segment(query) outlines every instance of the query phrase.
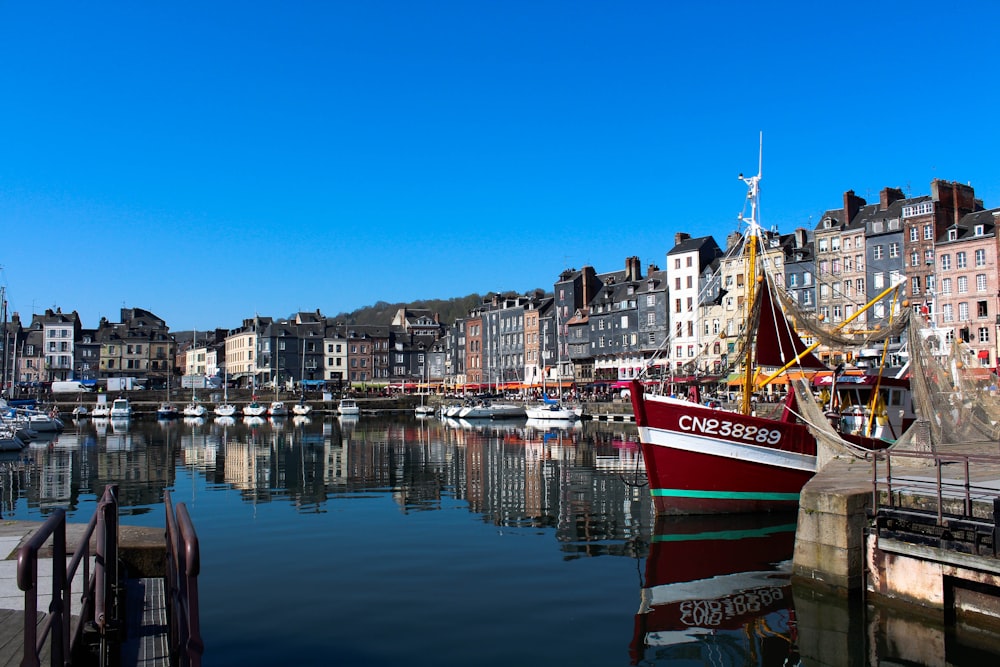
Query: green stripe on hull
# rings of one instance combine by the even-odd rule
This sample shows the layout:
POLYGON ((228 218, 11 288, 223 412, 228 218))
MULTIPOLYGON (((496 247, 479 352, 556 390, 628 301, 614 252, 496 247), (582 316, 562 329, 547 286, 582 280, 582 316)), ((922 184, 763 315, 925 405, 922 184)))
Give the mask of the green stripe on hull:
POLYGON ((659 497, 691 498, 708 499, 743 500, 795 501, 799 499, 799 493, 740 492, 710 491, 667 489, 651 489, 652 496, 659 497))
POLYGON ((760 537, 778 533, 792 532, 797 528, 796 523, 753 529, 705 532, 694 534, 653 535, 652 542, 678 542, 712 540, 740 540, 750 537, 760 537))

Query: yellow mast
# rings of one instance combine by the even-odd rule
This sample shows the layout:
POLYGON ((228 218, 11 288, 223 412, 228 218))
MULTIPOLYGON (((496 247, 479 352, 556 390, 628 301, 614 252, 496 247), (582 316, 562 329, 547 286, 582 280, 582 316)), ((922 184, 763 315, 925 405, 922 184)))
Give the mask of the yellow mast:
POLYGON ((756 247, 760 232, 758 217, 759 191, 759 184, 762 174, 762 131, 760 137, 760 149, 757 175, 749 177, 739 174, 738 178, 748 186, 747 198, 750 205, 749 219, 740 214, 740 219, 746 222, 748 226, 745 238, 744 252, 749 247, 747 273, 747 290, 745 326, 746 342, 746 356, 744 360, 744 372, 741 410, 742 414, 750 414, 754 380, 753 376, 754 366, 754 347, 751 343, 751 337, 756 333, 751 331, 752 317, 757 289, 756 247))

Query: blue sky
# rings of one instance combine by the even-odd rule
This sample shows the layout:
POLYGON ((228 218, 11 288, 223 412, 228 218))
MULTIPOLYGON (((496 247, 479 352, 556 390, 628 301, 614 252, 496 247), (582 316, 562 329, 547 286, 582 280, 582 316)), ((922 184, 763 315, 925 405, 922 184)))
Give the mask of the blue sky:
POLYGON ((1000 206, 1000 71, 995 39, 1000 3, 726 3, 542 1, 174 2, 165 3, 0 2, 0 275, 12 311, 77 310, 89 328, 103 315, 116 322, 121 306, 149 308, 175 329, 235 327, 255 312, 275 316, 319 308, 327 316, 371 304, 551 286, 562 269, 590 264, 600 272, 622 268, 628 255, 663 266, 677 230, 724 239, 736 227, 746 190, 736 174, 756 171, 759 132, 765 137, 761 221, 784 232, 815 224, 823 210, 839 207, 848 188, 872 202, 887 185, 921 196, 934 178, 971 183, 988 208, 1000 206))

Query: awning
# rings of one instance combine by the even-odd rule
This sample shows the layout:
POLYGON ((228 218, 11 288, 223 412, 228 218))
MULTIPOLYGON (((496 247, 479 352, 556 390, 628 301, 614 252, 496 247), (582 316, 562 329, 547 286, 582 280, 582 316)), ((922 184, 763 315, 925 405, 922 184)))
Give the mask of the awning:
POLYGON ((978 358, 981 359, 989 359, 990 355, 990 354, 989 350, 980 350, 978 353, 978 358))

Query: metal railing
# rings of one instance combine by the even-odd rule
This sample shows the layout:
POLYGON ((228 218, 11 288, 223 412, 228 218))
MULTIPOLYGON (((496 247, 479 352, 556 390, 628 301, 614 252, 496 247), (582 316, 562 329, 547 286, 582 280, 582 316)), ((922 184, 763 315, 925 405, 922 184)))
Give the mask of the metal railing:
POLYGON ((41 667, 41 652, 50 638, 50 666, 70 664, 71 636, 79 634, 86 623, 93 623, 102 634, 102 665, 106 662, 107 643, 103 640, 108 630, 118 625, 117 585, 118 521, 117 485, 108 485, 96 510, 67 564, 66 524, 65 510, 59 509, 34 533, 18 552, 17 583, 24 596, 23 666, 41 667), (38 564, 40 550, 52 538, 52 575, 51 600, 47 613, 38 621, 38 564), (80 621, 75 629, 71 627, 72 582, 81 563, 83 567, 82 611, 80 621), (90 572, 90 538, 97 533, 93 579, 90 572))
POLYGON ((946 454, 929 452, 884 450, 872 453, 872 499, 871 516, 878 518, 888 514, 906 515, 911 519, 924 515, 923 523, 932 518, 935 525, 946 530, 943 535, 950 537, 960 533, 988 548, 996 555, 1000 546, 1000 491, 996 486, 996 480, 1000 475, 1000 456, 976 454, 946 454), (933 479, 914 474, 914 467, 893 466, 893 458, 928 461, 933 464, 933 479), (998 475, 990 480, 993 484, 975 484, 970 471, 975 468, 981 470, 987 466, 995 467, 998 475), (945 465, 956 466, 948 469, 959 474, 944 476, 945 465), (988 537, 985 545, 974 533, 988 537), (884 467, 884 475, 880 476, 880 462, 884 467), (920 497, 928 500, 920 503, 920 497))
POLYGON ((200 631, 198 585, 197 579, 200 569, 200 558, 199 541, 185 504, 180 503, 174 508, 169 491, 165 491, 164 503, 166 512, 167 571, 166 578, 169 632, 170 636, 170 652, 180 667, 200 667, 204 647, 200 631))

